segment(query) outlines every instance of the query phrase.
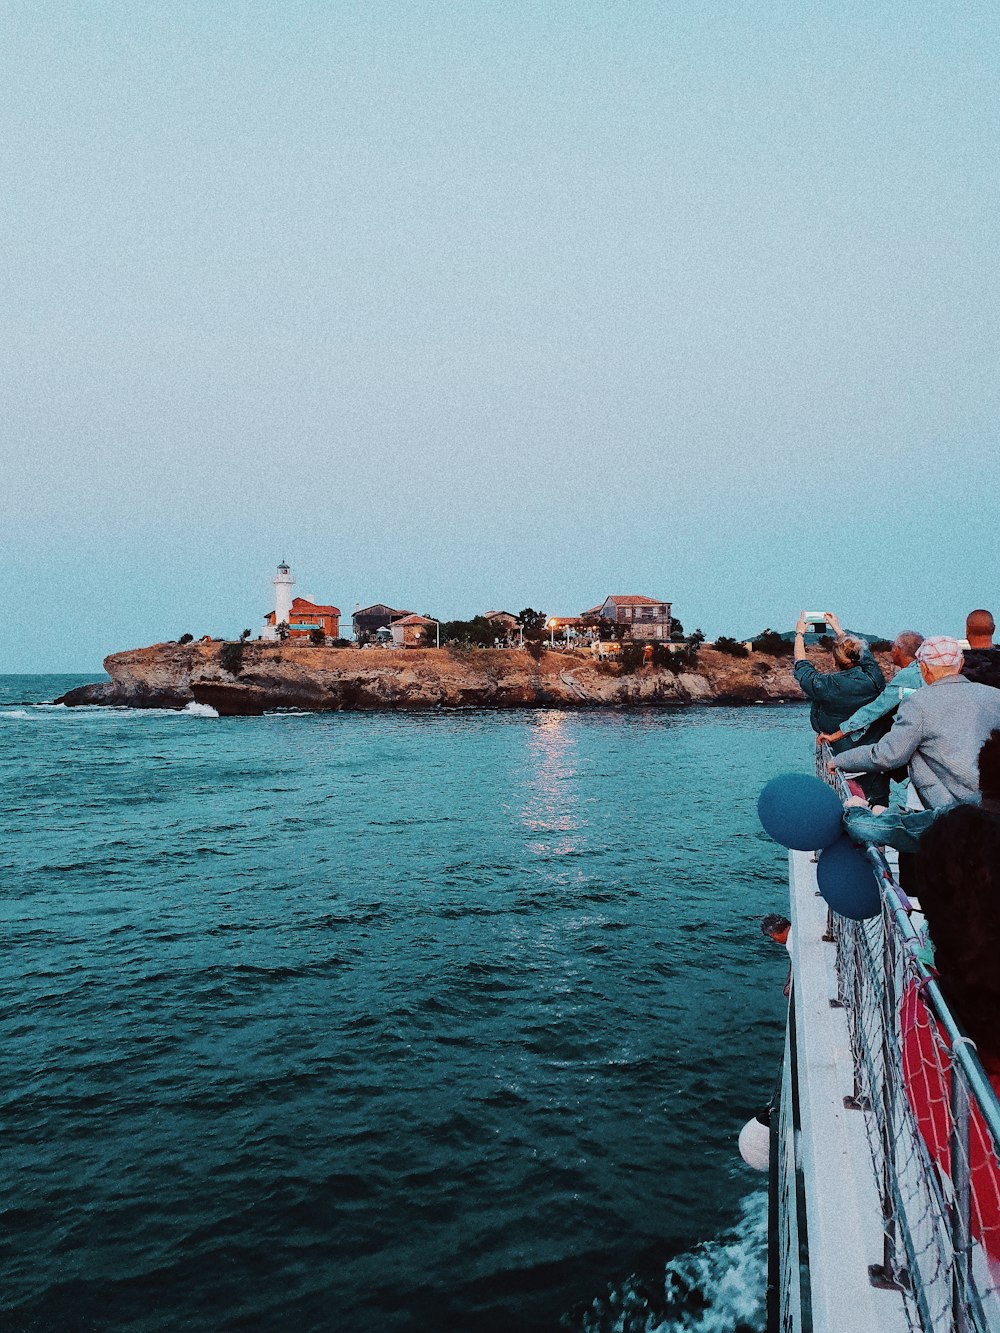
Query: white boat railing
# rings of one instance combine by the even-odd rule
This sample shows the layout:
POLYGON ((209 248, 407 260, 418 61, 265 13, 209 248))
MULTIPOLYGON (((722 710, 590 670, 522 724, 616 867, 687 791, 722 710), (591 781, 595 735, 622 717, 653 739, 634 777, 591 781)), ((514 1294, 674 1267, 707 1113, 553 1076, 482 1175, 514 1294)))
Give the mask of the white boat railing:
POLYGON ((795 997, 793 989, 789 997, 789 1013, 786 1034, 786 1049, 777 1106, 771 1112, 771 1166, 769 1184, 769 1216, 772 1233, 769 1239, 767 1333, 797 1333, 809 1324, 802 1318, 809 1299, 808 1272, 808 1252, 802 1215, 802 1185, 797 1152, 800 1130, 795 1042, 795 997))
MULTIPOLYGON (((830 913, 828 931, 836 946, 838 996, 850 1033, 855 1086, 844 1104, 864 1117, 882 1207, 883 1259, 869 1269, 872 1283, 900 1291, 911 1327, 926 1333, 985 1333, 1000 1327, 1000 1105, 971 1042, 952 1013, 924 956, 927 943, 910 918, 913 910, 881 850, 870 846, 866 851, 880 887, 882 914, 860 922, 830 913)), ((850 793, 841 775, 827 772, 828 748, 818 750, 817 772, 844 797, 850 793)))

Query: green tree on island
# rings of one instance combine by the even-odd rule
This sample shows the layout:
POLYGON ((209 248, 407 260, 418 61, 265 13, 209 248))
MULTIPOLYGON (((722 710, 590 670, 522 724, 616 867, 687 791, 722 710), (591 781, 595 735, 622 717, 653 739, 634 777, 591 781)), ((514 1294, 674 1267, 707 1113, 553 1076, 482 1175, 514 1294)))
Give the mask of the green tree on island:
POLYGON ((529 606, 520 612, 517 618, 526 641, 540 642, 544 636, 547 617, 545 613, 537 611, 529 606))
POLYGON ((719 636, 714 642, 714 648, 719 652, 738 658, 745 658, 749 656, 749 650, 744 643, 736 640, 729 636, 719 636))
POLYGON ((793 656, 793 643, 788 641, 779 633, 770 628, 766 628, 752 640, 754 651, 776 657, 793 656))
MULTIPOLYGON (((459 620, 441 623, 440 632, 441 642, 458 644, 464 646, 487 648, 494 646, 495 639, 499 637, 497 628, 483 616, 479 615, 467 621, 459 620)), ((433 627, 428 627, 431 638, 435 635, 433 627)))

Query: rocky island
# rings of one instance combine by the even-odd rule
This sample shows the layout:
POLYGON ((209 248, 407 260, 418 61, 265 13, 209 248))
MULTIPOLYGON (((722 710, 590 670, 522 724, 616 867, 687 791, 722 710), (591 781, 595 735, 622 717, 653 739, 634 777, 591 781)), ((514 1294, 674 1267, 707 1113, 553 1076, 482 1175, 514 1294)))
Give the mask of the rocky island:
MULTIPOLYGON (((357 649, 256 641, 240 645, 204 641, 181 644, 172 642, 111 654, 103 663, 111 681, 78 687, 56 701, 72 706, 99 705, 178 709, 196 701, 210 705, 223 715, 251 715, 282 708, 324 711, 377 709, 423 711, 441 708, 565 708, 703 704, 749 704, 803 700, 789 658, 756 653, 740 659, 706 646, 677 669, 648 666, 625 672, 616 662, 595 660, 589 652, 544 651, 537 659, 527 651, 515 649, 357 649)), ((813 649, 818 664, 829 668, 829 654, 813 649)))

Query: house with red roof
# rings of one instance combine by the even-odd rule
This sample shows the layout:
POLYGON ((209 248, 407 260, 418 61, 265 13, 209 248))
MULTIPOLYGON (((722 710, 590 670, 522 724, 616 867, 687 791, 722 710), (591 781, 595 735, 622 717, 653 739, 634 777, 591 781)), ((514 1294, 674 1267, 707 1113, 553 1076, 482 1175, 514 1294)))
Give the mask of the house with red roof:
POLYGON ((582 613, 581 618, 585 620, 597 618, 614 624, 619 627, 623 636, 635 640, 669 640, 671 633, 671 603, 640 595, 611 595, 606 598, 603 603, 582 613))
POLYGON ((409 614, 393 621, 390 626, 393 644, 398 647, 422 647, 435 646, 437 622, 430 618, 417 614, 409 614))
MULTIPOLYGON (((321 630, 326 638, 335 639, 339 637, 339 627, 340 609, 334 606, 314 603, 304 598, 296 597, 292 600, 287 617, 290 640, 306 638, 315 630, 321 630)), ((265 616, 265 626, 275 627, 275 614, 274 610, 265 616)))

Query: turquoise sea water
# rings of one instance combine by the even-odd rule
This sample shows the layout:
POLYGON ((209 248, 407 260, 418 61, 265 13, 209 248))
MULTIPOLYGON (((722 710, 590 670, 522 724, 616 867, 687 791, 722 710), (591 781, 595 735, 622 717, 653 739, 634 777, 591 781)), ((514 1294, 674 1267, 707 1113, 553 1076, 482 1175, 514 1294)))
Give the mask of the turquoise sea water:
POLYGON ((275 715, 241 720, 186 713, 36 707, 78 679, 0 677, 0 866, 5 944, 0 979, 0 1098, 5 1164, 0 1179, 0 1295, 9 1329, 168 1330, 608 1330, 759 1327, 763 1289, 762 1179, 739 1163, 735 1135, 770 1093, 781 1057, 786 956, 760 936, 759 917, 787 904, 786 857, 756 825, 755 796, 770 775, 809 764, 811 738, 801 707, 593 713, 275 715))

